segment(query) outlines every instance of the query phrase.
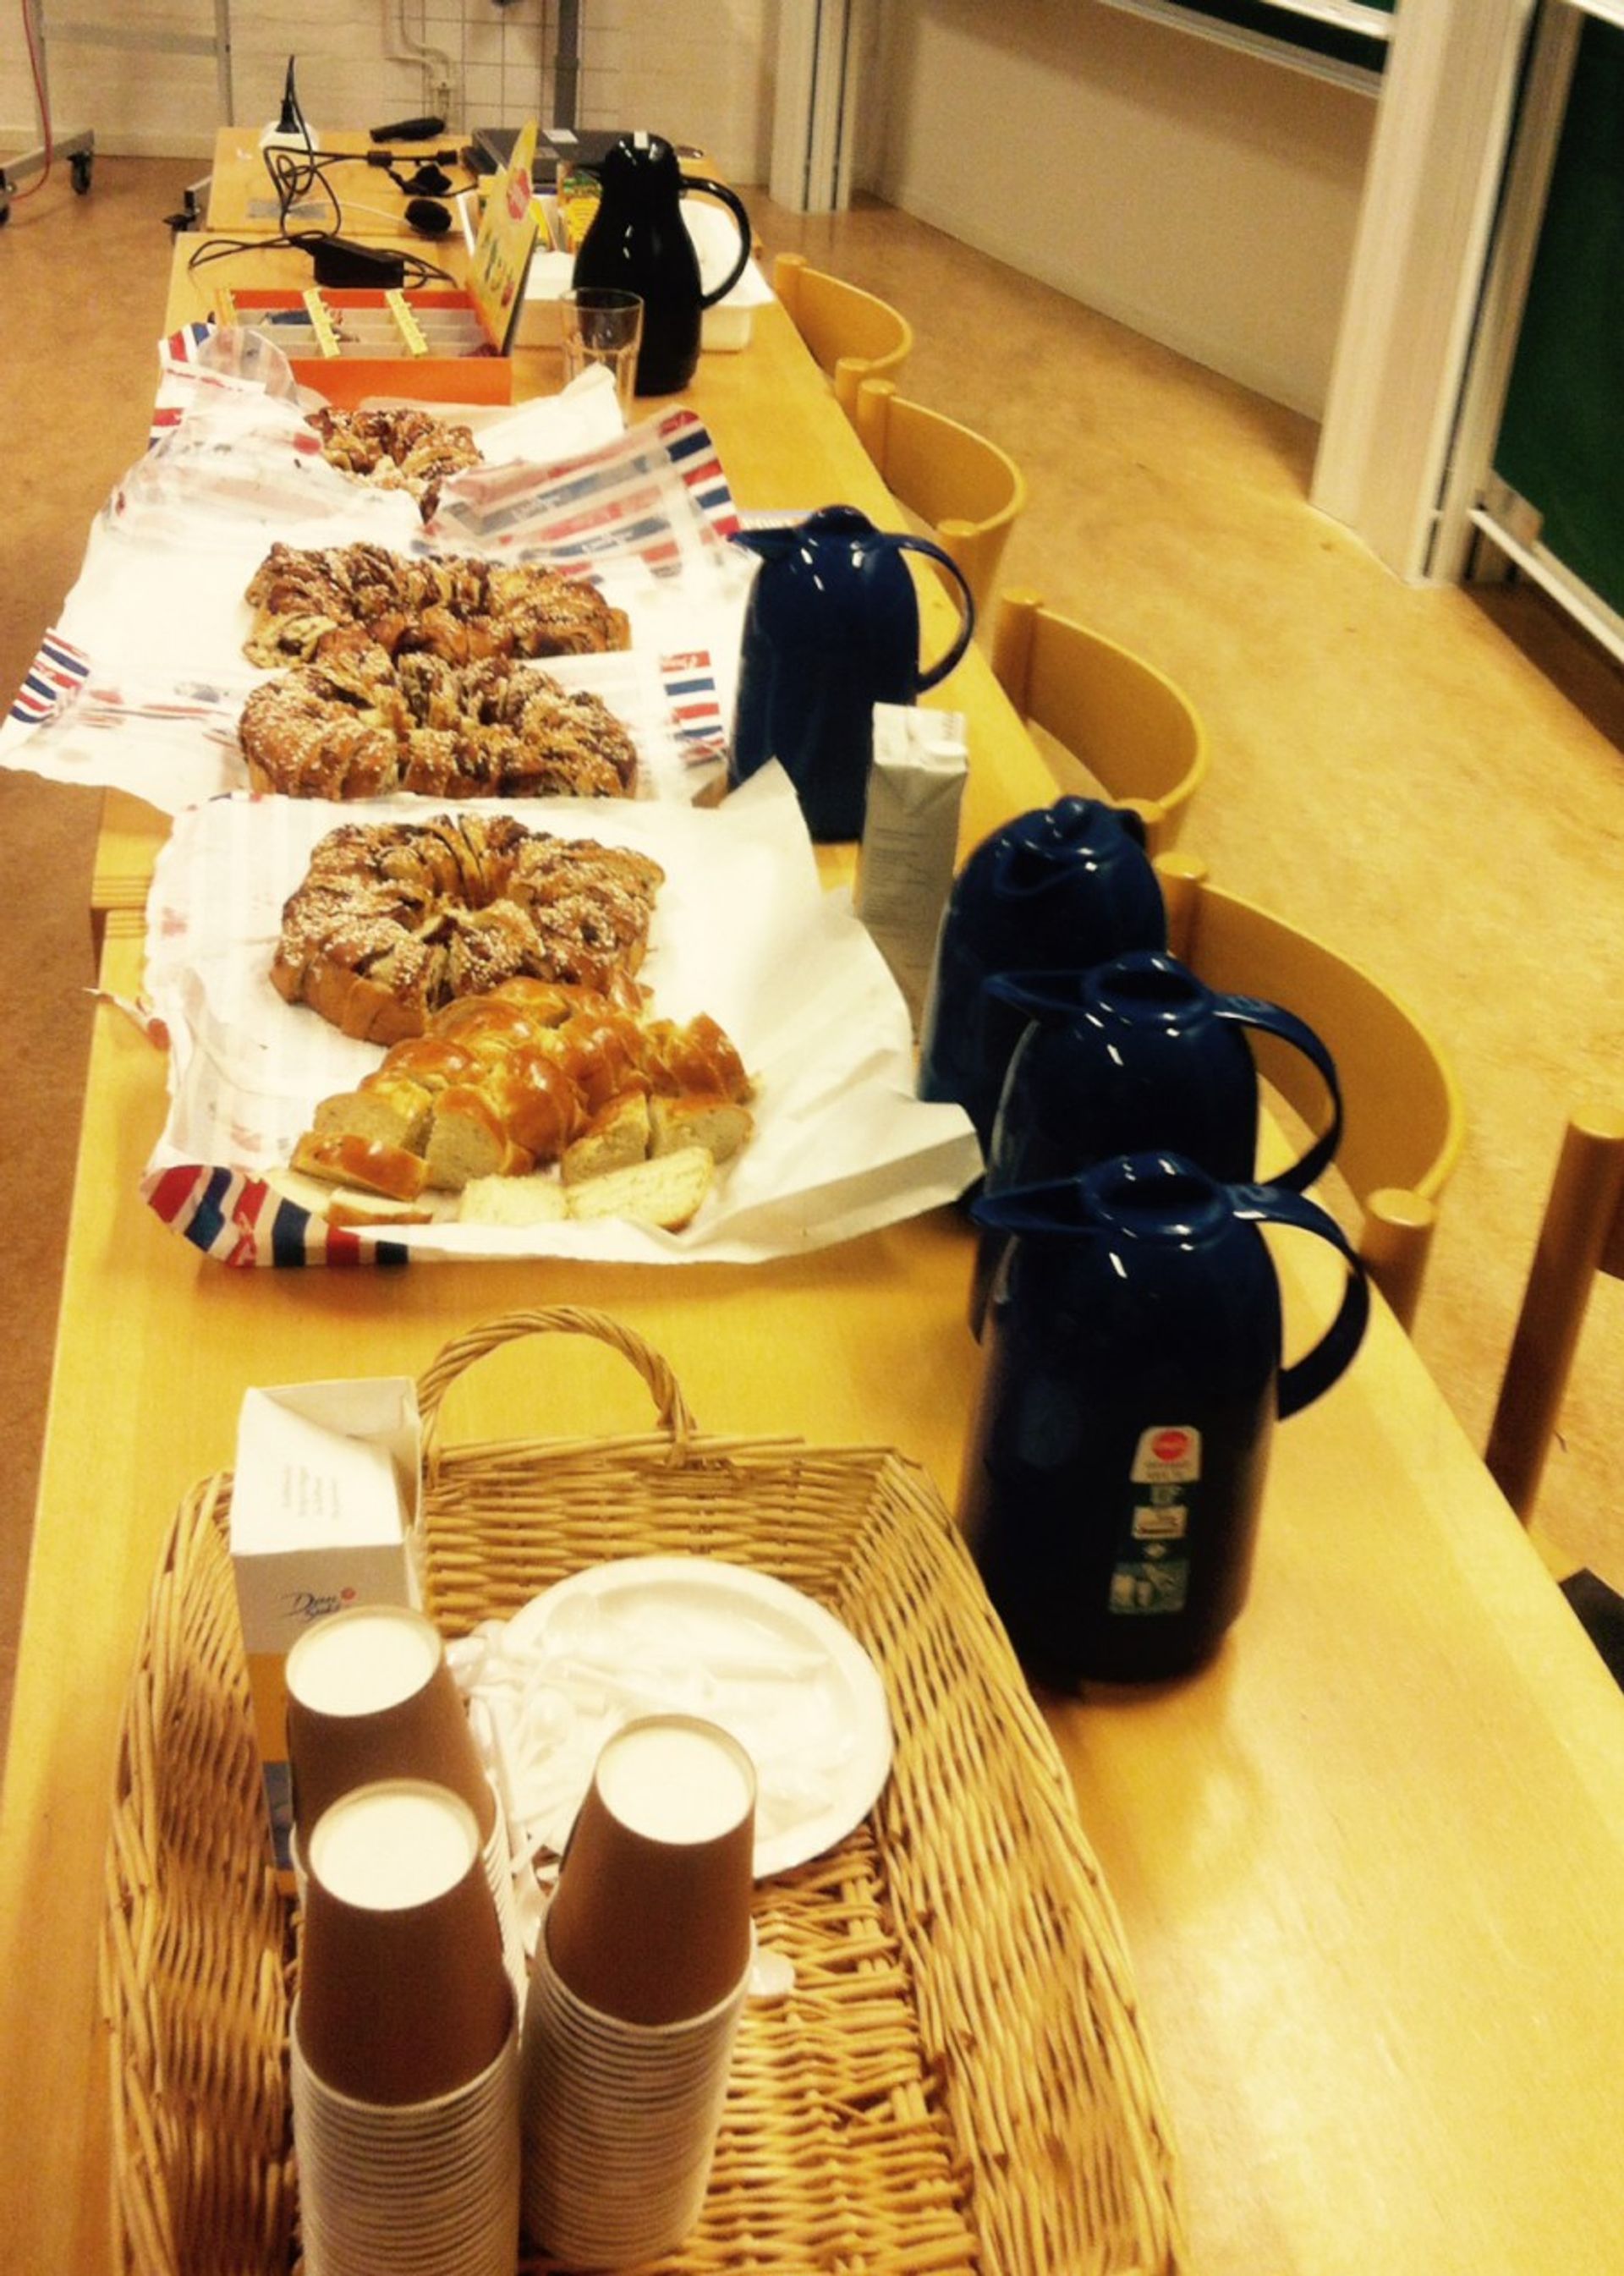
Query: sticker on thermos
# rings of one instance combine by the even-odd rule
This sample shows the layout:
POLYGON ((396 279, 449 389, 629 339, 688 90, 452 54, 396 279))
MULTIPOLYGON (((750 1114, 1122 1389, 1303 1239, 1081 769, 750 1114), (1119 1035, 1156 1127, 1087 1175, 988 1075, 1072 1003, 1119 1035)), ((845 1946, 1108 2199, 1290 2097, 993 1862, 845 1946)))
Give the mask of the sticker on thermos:
POLYGON ((1157 1561, 1149 1557, 1139 1562, 1120 1561, 1112 1569, 1110 1593, 1110 1611, 1114 1614, 1161 1617, 1183 1612, 1187 1605, 1189 1574, 1188 1560, 1182 1557, 1157 1561))
POLYGON ((1131 1482, 1140 1484, 1194 1482, 1201 1476, 1201 1431, 1188 1425, 1160 1425, 1149 1427, 1140 1434, 1130 1475, 1131 1482))
POLYGON ((1188 1532, 1188 1509, 1181 1501, 1162 1502, 1157 1499, 1153 1498, 1150 1504, 1135 1506, 1132 1521, 1132 1537, 1136 1540, 1181 1540, 1188 1532))

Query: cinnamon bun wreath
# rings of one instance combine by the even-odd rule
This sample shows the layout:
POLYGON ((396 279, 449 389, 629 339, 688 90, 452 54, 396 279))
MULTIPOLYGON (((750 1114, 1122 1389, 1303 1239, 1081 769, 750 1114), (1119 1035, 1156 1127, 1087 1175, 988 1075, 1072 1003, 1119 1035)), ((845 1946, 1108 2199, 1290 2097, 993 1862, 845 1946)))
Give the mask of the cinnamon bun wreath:
POLYGON ((244 649, 251 662, 267 666, 312 659, 335 629, 359 626, 391 656, 422 649, 459 665, 489 656, 542 656, 621 651, 630 647, 630 620, 589 582, 530 564, 495 562, 472 556, 433 554, 403 556, 367 542, 307 550, 277 542, 254 573, 244 596, 255 618, 244 649))
POLYGON ((304 879, 285 902, 269 977, 285 1001, 308 1005, 348 1036, 387 1044, 423 1034, 434 1014, 455 999, 484 995, 507 979, 522 976, 611 991, 630 982, 643 958, 662 869, 655 861, 634 851, 534 832, 509 816, 466 815, 410 823, 342 824, 316 843, 304 879))
POLYGON ((495 656, 458 665, 426 651, 391 656, 358 626, 325 635, 313 660, 277 675, 251 692, 239 720, 239 740, 252 788, 292 796, 347 800, 404 792, 443 798, 571 796, 622 798, 634 792, 637 749, 624 725, 598 697, 586 690, 568 690, 536 667, 495 656))
POLYGON ((323 458, 340 471, 380 489, 405 490, 417 500, 425 521, 435 512, 442 484, 452 474, 482 463, 482 456, 467 423, 450 421, 410 406, 349 410, 323 406, 308 414, 307 421, 321 437, 323 458))

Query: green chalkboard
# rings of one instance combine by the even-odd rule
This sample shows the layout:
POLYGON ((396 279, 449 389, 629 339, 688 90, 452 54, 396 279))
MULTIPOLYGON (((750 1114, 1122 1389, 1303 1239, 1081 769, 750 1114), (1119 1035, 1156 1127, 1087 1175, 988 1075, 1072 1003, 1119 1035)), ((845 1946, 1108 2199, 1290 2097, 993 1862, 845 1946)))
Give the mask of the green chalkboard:
MULTIPOLYGON (((1174 0, 1174 4, 1191 16, 1200 16, 1344 64, 1378 73, 1385 62, 1389 42, 1385 38, 1326 23, 1290 5, 1290 0, 1174 0)), ((1363 0, 1363 4, 1392 15, 1396 11, 1397 0, 1363 0)))
POLYGON ((1582 34, 1494 458, 1494 472, 1543 515, 1540 545, 1614 610, 1624 613, 1624 31, 1599 19, 1589 19, 1582 34))

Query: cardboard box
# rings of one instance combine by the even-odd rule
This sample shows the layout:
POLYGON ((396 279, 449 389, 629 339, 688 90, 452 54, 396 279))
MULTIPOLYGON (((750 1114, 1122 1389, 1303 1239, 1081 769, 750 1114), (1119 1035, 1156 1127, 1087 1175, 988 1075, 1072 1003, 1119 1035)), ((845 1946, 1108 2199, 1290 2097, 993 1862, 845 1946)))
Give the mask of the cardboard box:
POLYGON ((854 886, 854 909, 877 945, 907 1001, 917 1036, 933 971, 937 935, 955 865, 962 793, 968 771, 964 714, 880 703, 873 707, 872 762, 854 886))
POLYGON ((414 1384, 406 1377, 249 1389, 240 1409, 232 1494, 230 1543, 278 1878, 292 1891, 292 1794, 286 1737, 285 1658, 292 1644, 310 1623, 354 1604, 385 1603, 420 1607, 420 1424, 414 1384))

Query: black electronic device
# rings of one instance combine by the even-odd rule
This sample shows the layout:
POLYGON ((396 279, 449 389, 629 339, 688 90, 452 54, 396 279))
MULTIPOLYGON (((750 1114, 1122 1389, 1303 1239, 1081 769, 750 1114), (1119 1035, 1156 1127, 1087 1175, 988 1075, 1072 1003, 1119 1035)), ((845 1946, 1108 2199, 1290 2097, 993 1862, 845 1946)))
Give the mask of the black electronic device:
POLYGON ((401 288, 406 277, 406 255, 390 249, 361 244, 336 235, 318 238, 310 244, 315 283, 326 286, 388 290, 401 288))
POLYGON ((452 178, 437 164, 427 163, 419 166, 402 186, 412 194, 421 197, 442 197, 452 188, 452 178))
POLYGON ((427 198, 413 198, 406 206, 405 217, 409 225, 421 234, 436 238, 448 234, 452 226, 452 216, 448 207, 438 201, 427 198))
POLYGON ((376 143, 396 141, 421 141, 431 140, 444 133, 445 120, 438 116, 420 116, 369 129, 369 139, 376 143))

